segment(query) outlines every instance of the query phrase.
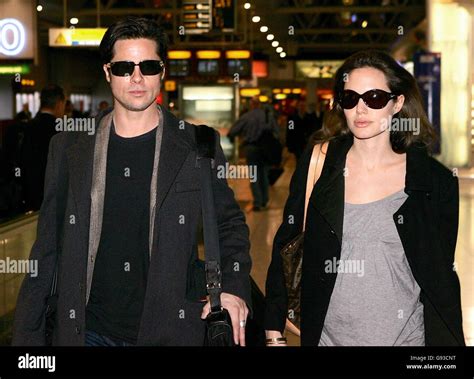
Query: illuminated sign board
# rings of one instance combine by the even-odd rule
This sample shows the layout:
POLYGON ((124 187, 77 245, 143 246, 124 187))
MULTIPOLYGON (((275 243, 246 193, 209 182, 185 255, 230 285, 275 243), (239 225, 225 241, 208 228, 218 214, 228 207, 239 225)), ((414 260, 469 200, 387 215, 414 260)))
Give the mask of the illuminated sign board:
POLYGON ((102 39, 107 29, 105 28, 51 28, 49 31, 49 46, 54 47, 89 46, 99 46, 102 39))
POLYGON ((25 30, 23 26, 18 20, 11 18, 0 20, 0 53, 4 55, 11 56, 16 56, 24 49, 26 41, 26 34, 25 30))
POLYGON ((212 27, 212 0, 183 0, 182 5, 182 23, 185 29, 185 34, 199 34, 206 33, 210 31, 212 27))
POLYGON ((338 68, 342 65, 342 61, 334 60, 335 61, 329 60, 327 61, 320 60, 316 61, 296 61, 296 79, 311 78, 333 78, 338 68))
POLYGON ((34 9, 32 0, 0 0, 0 60, 17 59, 33 59, 35 54, 36 39, 35 28, 33 28, 33 13, 34 9))
POLYGON ((235 20, 236 16, 235 9, 235 0, 214 0, 213 5, 213 28, 219 30, 223 32, 233 32, 235 28, 235 20))
POLYGON ((0 65, 0 75, 22 74, 26 74, 30 73, 30 69, 29 65, 0 65))

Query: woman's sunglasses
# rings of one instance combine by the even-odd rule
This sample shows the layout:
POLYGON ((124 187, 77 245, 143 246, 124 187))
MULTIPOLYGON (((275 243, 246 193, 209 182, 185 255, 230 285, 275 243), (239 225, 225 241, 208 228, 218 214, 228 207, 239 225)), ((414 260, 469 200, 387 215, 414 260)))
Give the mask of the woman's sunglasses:
POLYGON ((134 73, 135 66, 139 66, 142 75, 156 75, 162 73, 164 69, 164 63, 160 60, 147 60, 136 63, 129 61, 121 61, 111 62, 106 65, 111 69, 112 74, 116 76, 130 76, 134 73))
POLYGON ((345 90, 340 94, 339 98, 339 102, 343 109, 351 109, 355 107, 358 103, 360 98, 362 98, 364 102, 369 108, 376 109, 380 109, 384 108, 389 101, 398 97, 396 94, 386 92, 386 91, 378 89, 370 90, 362 94, 360 94, 352 90, 345 90))

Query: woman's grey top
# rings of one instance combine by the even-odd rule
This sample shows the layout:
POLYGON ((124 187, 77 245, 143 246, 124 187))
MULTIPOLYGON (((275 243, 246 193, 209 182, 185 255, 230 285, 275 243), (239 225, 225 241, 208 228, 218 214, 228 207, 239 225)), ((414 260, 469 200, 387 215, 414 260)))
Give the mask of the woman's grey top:
POLYGON ((380 200, 364 204, 353 204, 345 203, 341 257, 340 261, 326 261, 325 272, 337 272, 337 277, 326 316, 319 346, 403 346, 424 346, 423 304, 419 301, 420 289, 412 274, 397 231, 395 223, 403 220, 394 220, 393 215, 408 197, 402 190, 380 200))

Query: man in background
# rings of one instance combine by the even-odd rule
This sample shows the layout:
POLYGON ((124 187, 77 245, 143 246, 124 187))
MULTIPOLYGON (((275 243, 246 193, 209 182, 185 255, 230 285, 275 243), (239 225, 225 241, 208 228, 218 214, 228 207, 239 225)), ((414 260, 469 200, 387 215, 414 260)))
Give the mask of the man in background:
POLYGON ((65 97, 63 89, 56 85, 50 85, 41 90, 40 101, 40 109, 34 118, 26 128, 25 133, 25 138, 22 150, 24 173, 21 175, 24 179, 24 191, 26 210, 39 210, 43 199, 43 190, 50 139, 57 133, 56 128, 56 119, 63 117, 65 109, 65 97))

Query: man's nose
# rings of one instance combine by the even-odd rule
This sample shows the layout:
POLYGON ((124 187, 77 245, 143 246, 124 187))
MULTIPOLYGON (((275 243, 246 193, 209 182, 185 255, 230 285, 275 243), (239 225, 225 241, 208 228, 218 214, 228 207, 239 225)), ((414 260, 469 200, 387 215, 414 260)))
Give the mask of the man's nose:
POLYGON ((131 76, 130 80, 135 83, 139 82, 143 80, 143 76, 140 70, 140 68, 138 65, 134 67, 134 70, 131 76))

